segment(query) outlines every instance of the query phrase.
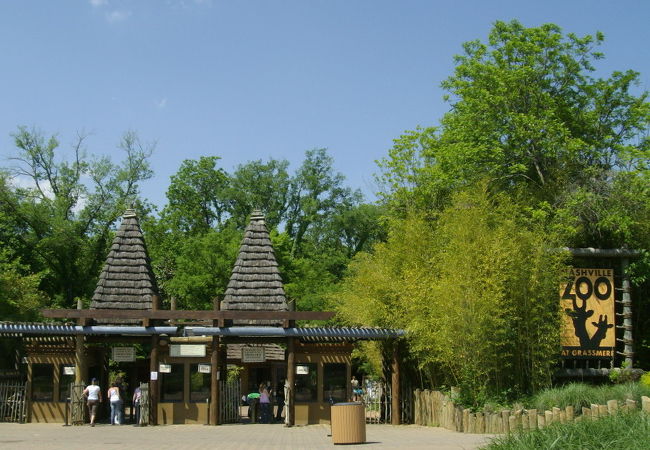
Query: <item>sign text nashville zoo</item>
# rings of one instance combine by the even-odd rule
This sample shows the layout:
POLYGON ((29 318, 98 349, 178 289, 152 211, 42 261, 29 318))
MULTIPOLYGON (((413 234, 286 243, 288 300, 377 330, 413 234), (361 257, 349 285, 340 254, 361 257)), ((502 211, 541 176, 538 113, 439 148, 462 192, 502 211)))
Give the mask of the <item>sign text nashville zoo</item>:
POLYGON ((573 268, 569 270, 567 281, 561 287, 560 293, 563 325, 561 342, 562 346, 562 357, 572 359, 609 359, 613 358, 615 343, 615 327, 614 278, 613 269, 593 269, 573 268))

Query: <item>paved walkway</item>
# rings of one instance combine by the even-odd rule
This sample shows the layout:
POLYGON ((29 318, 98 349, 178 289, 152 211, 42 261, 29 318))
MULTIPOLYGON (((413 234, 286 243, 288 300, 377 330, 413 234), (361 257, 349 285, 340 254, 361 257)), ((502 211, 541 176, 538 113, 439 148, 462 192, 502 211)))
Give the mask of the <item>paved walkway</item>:
POLYGON ((56 450, 121 448, 143 450, 190 449, 327 449, 340 448, 381 449, 475 449, 488 442, 489 438, 483 435, 475 435, 451 432, 441 428, 415 426, 367 425, 367 444, 338 446, 332 444, 329 426, 316 425, 286 428, 281 425, 224 425, 216 427, 201 425, 172 425, 152 427, 114 426, 100 424, 92 428, 88 425, 66 427, 59 424, 18 424, 0 423, 0 449, 56 450))

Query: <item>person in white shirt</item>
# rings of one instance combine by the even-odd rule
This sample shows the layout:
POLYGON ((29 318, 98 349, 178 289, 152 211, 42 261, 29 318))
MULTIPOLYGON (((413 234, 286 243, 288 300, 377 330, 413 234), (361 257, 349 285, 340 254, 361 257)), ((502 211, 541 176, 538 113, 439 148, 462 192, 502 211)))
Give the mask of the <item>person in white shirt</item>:
POLYGON ((122 421, 122 399, 119 388, 116 382, 113 382, 111 386, 108 391, 108 395, 110 403, 111 411, 111 425, 121 425, 122 421))
POLYGON ((101 390, 99 386, 97 386, 97 379, 92 377, 91 384, 86 387, 83 394, 87 399, 87 404, 89 409, 90 419, 90 426, 94 427, 98 404, 102 401, 101 390))

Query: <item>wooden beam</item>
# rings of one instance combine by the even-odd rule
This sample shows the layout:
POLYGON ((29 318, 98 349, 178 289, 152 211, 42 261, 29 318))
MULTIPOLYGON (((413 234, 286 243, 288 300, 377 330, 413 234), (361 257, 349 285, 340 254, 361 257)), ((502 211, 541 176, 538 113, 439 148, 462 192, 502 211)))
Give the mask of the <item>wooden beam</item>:
POLYGON ((335 312, 309 311, 225 311, 203 310, 120 310, 98 309, 42 309, 42 313, 45 318, 92 319, 148 319, 169 320, 173 319, 206 320, 229 320, 233 319, 248 320, 328 320, 335 316, 335 312))

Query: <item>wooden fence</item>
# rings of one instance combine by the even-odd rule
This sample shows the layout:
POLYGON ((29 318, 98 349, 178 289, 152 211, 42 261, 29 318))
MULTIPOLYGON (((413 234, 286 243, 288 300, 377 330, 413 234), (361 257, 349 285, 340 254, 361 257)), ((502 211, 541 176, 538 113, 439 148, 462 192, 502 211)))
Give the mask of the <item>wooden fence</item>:
MULTIPOLYGON (((429 426, 438 426, 454 431, 469 433, 488 434, 497 434, 520 430, 531 430, 543 427, 557 422, 562 423, 592 419, 608 415, 613 415, 621 411, 632 411, 637 409, 637 402, 633 400, 627 400, 623 405, 616 400, 609 400, 606 405, 591 404, 589 408, 583 408, 578 416, 571 405, 561 409, 556 407, 542 412, 534 409, 526 410, 505 410, 489 413, 473 413, 469 410, 457 405, 446 395, 438 391, 416 390, 414 394, 414 424, 429 426)), ((641 406, 643 411, 650 413, 650 398, 643 396, 641 406)))

